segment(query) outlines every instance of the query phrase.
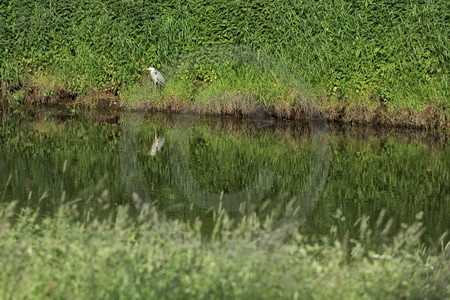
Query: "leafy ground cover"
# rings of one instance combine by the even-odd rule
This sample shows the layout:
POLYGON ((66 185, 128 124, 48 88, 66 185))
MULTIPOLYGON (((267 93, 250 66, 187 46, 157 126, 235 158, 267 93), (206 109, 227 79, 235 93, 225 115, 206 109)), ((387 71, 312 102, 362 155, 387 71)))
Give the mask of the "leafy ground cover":
POLYGON ((444 0, 426 1, 322 1, 231 1, 224 3, 193 0, 141 1, 66 0, 57 2, 47 1, 7 0, 0 3, 0 70, 1 93, 4 102, 22 102, 26 100, 44 102, 58 101, 69 102, 81 95, 91 95, 88 102, 95 103, 119 95, 123 103, 149 109, 184 110, 229 114, 247 114, 261 109, 282 118, 292 118, 306 113, 311 105, 321 110, 329 119, 448 128, 450 49, 449 3, 444 0), (169 82, 163 92, 159 93, 148 83, 148 75, 142 68, 152 65, 164 72, 169 82))

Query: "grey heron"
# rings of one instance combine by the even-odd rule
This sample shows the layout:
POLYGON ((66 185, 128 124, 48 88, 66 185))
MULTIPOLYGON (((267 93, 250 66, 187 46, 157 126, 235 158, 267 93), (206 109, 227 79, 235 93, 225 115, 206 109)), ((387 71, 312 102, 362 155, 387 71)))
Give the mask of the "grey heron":
POLYGON ((150 76, 155 85, 160 88, 164 86, 165 84, 165 80, 161 73, 159 71, 152 67, 148 67, 150 68, 146 69, 150 71, 150 76))

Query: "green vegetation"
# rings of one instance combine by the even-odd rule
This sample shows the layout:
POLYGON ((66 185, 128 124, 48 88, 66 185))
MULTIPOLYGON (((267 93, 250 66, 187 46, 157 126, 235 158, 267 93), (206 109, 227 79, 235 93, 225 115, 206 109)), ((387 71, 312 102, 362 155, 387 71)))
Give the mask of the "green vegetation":
MULTIPOLYGON (((133 105, 154 109, 194 110, 221 113, 250 113, 261 108, 281 117, 292 117, 308 110, 308 105, 315 105, 331 119, 431 126, 448 126, 450 57, 450 5, 447 0, 419 1, 331 1, 226 1, 172 0, 168 1, 88 0, 39 1, 21 0, 8 0, 0 2, 0 79, 3 98, 18 89, 25 89, 32 99, 58 97, 60 89, 76 95, 96 91, 117 91, 125 101, 135 100, 133 105), (147 75, 142 69, 150 64, 158 68, 170 79, 161 94, 154 91, 146 79, 147 75), (50 79, 48 83, 34 77, 50 79)), ((24 95, 9 101, 23 101, 24 95)))
MULTIPOLYGON (((29 209, 22 209, 18 215, 13 215, 14 204, 0 206, 0 267, 0 296, 6 299, 76 298, 80 299, 117 298, 137 299, 172 298, 256 298, 260 299, 289 298, 349 299, 370 298, 397 299, 402 298, 443 299, 450 296, 449 276, 450 268, 448 251, 440 254, 424 251, 419 242, 421 224, 417 223, 403 230, 379 250, 373 249, 365 243, 371 231, 361 225, 360 239, 342 240, 334 238, 323 238, 315 242, 300 234, 293 232, 285 242, 276 241, 272 221, 260 222, 254 216, 233 224, 225 214, 215 222, 221 226, 222 237, 206 240, 198 234, 199 223, 189 224, 167 220, 150 206, 144 206, 138 218, 128 218, 127 207, 109 207, 114 210, 109 217, 101 220, 91 217, 88 211, 80 216, 76 201, 63 204, 53 216, 40 219, 29 209)), ((108 201, 100 197, 94 200, 108 209, 108 201)))
POLYGON ((44 108, 28 116, 21 109, 2 121, 0 130, 0 299, 76 298, 80 299, 127 298, 137 299, 172 298, 318 298, 445 299, 450 297, 450 257, 448 239, 450 205, 448 187, 450 157, 446 134, 419 131, 404 135, 391 128, 388 133, 375 134, 368 128, 350 128, 350 133, 330 127, 329 144, 319 144, 330 149, 328 177, 319 200, 301 227, 291 216, 304 210, 304 202, 296 203, 312 170, 316 146, 309 127, 295 122, 268 122, 262 125, 242 118, 213 118, 161 114, 123 113, 118 116, 91 111, 84 114, 60 113, 44 108), (188 169, 204 192, 232 194, 245 188, 264 169, 274 174, 271 186, 260 198, 252 199, 238 211, 200 207, 188 195, 194 185, 182 182, 188 169), (155 133, 165 134, 166 144, 155 157, 149 154, 155 133), (173 166, 177 157, 185 157, 189 168, 180 164, 173 166))

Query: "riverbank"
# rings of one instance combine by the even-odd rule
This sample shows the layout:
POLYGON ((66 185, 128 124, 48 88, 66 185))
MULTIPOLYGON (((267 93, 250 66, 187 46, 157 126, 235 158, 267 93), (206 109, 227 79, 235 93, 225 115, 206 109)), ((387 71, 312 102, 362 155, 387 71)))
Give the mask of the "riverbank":
POLYGON ((0 87, 3 100, 14 105, 27 97, 33 101, 72 103, 81 102, 88 106, 115 104, 149 110, 169 110, 224 114, 267 114, 282 118, 302 118, 313 111, 321 111, 327 119, 350 122, 441 128, 449 128, 450 83, 450 54, 448 0, 435 0, 424 3, 413 1, 394 3, 388 0, 374 2, 336 1, 266 1, 211 3, 196 0, 155 2, 126 2, 94 0, 28 3, 20 0, 10 0, 0 5, 0 87), (168 84, 157 94, 148 82, 148 72, 143 69, 153 65, 165 75, 168 84))
POLYGON ((422 128, 445 130, 450 129, 449 103, 442 100, 419 107, 393 107, 381 102, 371 102, 360 98, 344 101, 332 96, 314 99, 310 101, 303 99, 278 99, 273 103, 265 104, 258 100, 258 96, 246 95, 232 89, 220 95, 214 94, 204 99, 192 98, 181 95, 175 95, 171 92, 156 90, 150 82, 144 82, 143 85, 126 92, 121 96, 109 91, 92 91, 84 95, 73 93, 63 87, 61 82, 58 86, 40 85, 32 84, 26 88, 17 90, 0 98, 0 102, 4 107, 13 106, 47 105, 64 107, 99 108, 125 111, 129 110, 171 112, 194 113, 209 115, 237 115, 261 118, 269 118, 301 120, 320 117, 330 122, 422 128))

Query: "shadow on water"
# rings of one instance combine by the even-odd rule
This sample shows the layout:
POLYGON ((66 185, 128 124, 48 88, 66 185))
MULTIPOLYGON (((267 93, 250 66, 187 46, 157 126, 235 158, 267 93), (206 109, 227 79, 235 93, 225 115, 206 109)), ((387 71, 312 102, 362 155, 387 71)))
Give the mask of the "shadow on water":
POLYGON ((362 217, 367 216, 369 226, 376 227, 382 214, 393 232, 403 223, 415 222, 419 211, 426 230, 424 236, 425 240, 435 240, 444 232, 449 230, 450 200, 449 174, 450 158, 447 135, 443 134, 403 129, 346 126, 307 122, 279 121, 268 119, 199 116, 195 115, 94 112, 76 114, 47 109, 19 118, 12 116, 3 118, 0 133, 0 202, 18 200, 21 207, 27 206, 39 210, 43 215, 52 214, 61 202, 79 199, 80 209, 84 206, 95 207, 99 218, 109 213, 98 199, 107 199, 112 205, 131 204, 136 214, 144 203, 151 203, 168 218, 176 218, 190 222, 199 221, 205 234, 212 235, 214 222, 223 210, 236 219, 255 214, 261 218, 274 217, 280 228, 288 224, 300 225, 302 231, 317 236, 330 234, 330 227, 336 235, 355 234, 362 217))

